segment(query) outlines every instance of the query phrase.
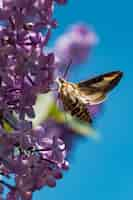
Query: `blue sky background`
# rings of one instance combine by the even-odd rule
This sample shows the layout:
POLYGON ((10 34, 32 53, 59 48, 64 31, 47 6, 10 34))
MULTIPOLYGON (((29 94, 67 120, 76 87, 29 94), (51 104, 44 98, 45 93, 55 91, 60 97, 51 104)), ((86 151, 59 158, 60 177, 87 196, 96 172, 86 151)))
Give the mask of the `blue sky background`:
POLYGON ((78 81, 93 75, 118 69, 124 72, 124 78, 116 89, 111 93, 110 97, 106 103, 106 108, 104 113, 97 121, 97 127, 102 137, 99 143, 91 139, 85 142, 82 142, 78 144, 74 154, 74 160, 71 164, 70 170, 65 174, 63 179, 57 182, 57 187, 54 189, 45 188, 35 194, 34 199, 37 200, 69 200, 79 200, 83 199, 90 200, 133 200, 133 122, 132 117, 133 111, 132 107, 133 95, 132 89, 133 85, 133 13, 133 2, 130 0, 123 1, 119 0, 106 1, 108 0, 95 0, 91 1, 87 0, 70 0, 66 6, 57 8, 56 13, 56 17, 60 25, 53 35, 53 42, 58 35, 65 31, 65 28, 70 24, 81 21, 92 24, 100 38, 100 44, 94 49, 93 54, 86 64, 77 67, 74 72, 71 73, 71 80, 78 81), (76 72, 76 80, 74 75, 76 72))

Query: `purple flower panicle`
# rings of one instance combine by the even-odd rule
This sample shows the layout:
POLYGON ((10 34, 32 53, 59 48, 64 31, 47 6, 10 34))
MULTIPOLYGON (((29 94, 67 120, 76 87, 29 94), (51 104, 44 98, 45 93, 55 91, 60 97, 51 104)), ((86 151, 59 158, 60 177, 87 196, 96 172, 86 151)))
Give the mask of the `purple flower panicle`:
POLYGON ((0 175, 9 179, 14 179, 14 184, 10 184, 3 179, 0 180, 0 198, 2 198, 3 187, 7 187, 9 191, 6 197, 7 200, 17 200, 19 199, 28 200, 32 199, 33 193, 45 186, 54 187, 56 184, 56 180, 62 178, 62 170, 63 170, 68 168, 68 162, 65 160, 66 156, 66 147, 62 140, 56 136, 50 137, 45 135, 45 129, 42 127, 37 127, 33 129, 31 121, 27 120, 27 118, 35 118, 34 106, 39 93, 47 93, 50 89, 51 84, 53 84, 55 71, 55 57, 54 53, 47 53, 45 49, 51 35, 51 30, 56 27, 57 23, 55 19, 53 19, 53 14, 55 3, 64 4, 65 0, 13 0, 2 0, 0 3, 0 18, 1 22, 0 31, 0 110, 0 175), (6 133, 9 128, 10 133, 6 133), (7 124, 11 126, 7 128, 7 124), (43 28, 43 34, 41 33, 43 28))
POLYGON ((5 176, 9 178, 14 174, 15 176, 15 185, 5 185, 2 180, 0 183, 9 188, 10 189, 9 195, 13 194, 18 197, 15 199, 23 198, 23 195, 30 194, 30 200, 33 192, 40 189, 45 186, 54 187, 56 184, 56 180, 62 178, 62 169, 67 169, 69 164, 65 161, 66 153, 65 145, 62 140, 55 136, 51 138, 45 136, 45 129, 41 127, 37 127, 36 129, 28 129, 22 130, 22 129, 15 131, 11 134, 8 134, 2 130, 0 136, 0 163, 1 169, 0 171, 1 175, 5 176))
POLYGON ((37 94, 40 92, 48 92, 50 84, 53 82, 54 66, 54 53, 46 53, 42 50, 46 45, 49 39, 52 26, 50 23, 52 19, 51 17, 53 1, 42 1, 41 2, 45 9, 45 3, 47 2, 47 12, 41 15, 42 10, 40 13, 40 18, 35 23, 27 22, 27 17, 30 17, 33 21, 32 17, 38 16, 39 12, 40 1, 32 1, 29 6, 29 1, 25 1, 21 4, 20 1, 3 1, 3 8, 1 12, 3 13, 7 12, 9 15, 3 14, 5 16, 4 20, 8 22, 6 26, 1 26, 0 33, 0 58, 1 62, 0 67, 1 93, 0 101, 4 102, 5 106, 3 106, 13 110, 19 114, 20 118, 24 119, 25 115, 29 115, 27 116, 30 117, 34 116, 33 106, 35 103, 37 94), (47 30, 43 36, 40 31, 42 28, 47 30), (46 23, 40 24, 42 20, 46 23), (48 11, 48 17, 45 16, 48 11), (37 27, 39 22, 39 29, 35 27, 37 27))
MULTIPOLYGON (((39 190, 45 186, 55 187, 57 180, 63 178, 63 170, 69 169, 69 164, 66 159, 73 145, 73 140, 75 140, 74 131, 69 128, 66 124, 61 124, 49 119, 45 120, 40 126, 33 128, 32 120, 35 116, 34 108, 37 98, 40 93, 44 94, 52 90, 55 80, 55 75, 61 70, 57 66, 66 65, 72 61, 72 64, 78 64, 86 60, 92 47, 97 43, 97 35, 84 24, 79 24, 72 26, 70 30, 60 37, 56 42, 53 52, 48 53, 46 49, 51 36, 52 30, 57 27, 57 21, 53 17, 53 13, 55 8, 55 4, 64 5, 68 0, 1 0, 0 3, 0 85, 0 174, 2 178, 0 180, 0 200, 2 199, 5 194, 4 187, 8 188, 6 195, 6 200, 31 200, 35 191, 39 190), (7 180, 13 180, 11 185, 7 180)), ((99 107, 88 107, 89 111, 95 115, 99 107)))

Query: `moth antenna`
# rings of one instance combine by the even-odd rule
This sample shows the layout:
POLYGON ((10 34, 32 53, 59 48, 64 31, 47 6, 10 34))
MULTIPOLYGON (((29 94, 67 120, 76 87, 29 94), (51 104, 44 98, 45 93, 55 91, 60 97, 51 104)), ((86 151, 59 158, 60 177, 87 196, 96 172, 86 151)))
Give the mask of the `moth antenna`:
POLYGON ((66 69, 63 75, 63 77, 65 80, 67 76, 71 65, 72 64, 72 60, 71 58, 67 66, 66 65, 66 69))

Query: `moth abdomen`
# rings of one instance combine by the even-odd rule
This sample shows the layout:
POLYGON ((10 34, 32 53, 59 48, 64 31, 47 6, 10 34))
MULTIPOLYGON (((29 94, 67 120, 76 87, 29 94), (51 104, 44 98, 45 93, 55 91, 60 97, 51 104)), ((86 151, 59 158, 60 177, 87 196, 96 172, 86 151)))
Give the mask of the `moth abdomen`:
POLYGON ((72 111, 75 107, 76 109, 77 103, 77 99, 76 99, 73 101, 70 97, 70 101, 68 103, 68 108, 72 111))
POLYGON ((86 112, 86 109, 84 105, 82 105, 79 101, 75 107, 73 107, 73 108, 70 112, 72 116, 73 116, 83 121, 90 122, 91 122, 91 117, 90 117, 88 112, 86 112))
POLYGON ((76 105, 76 106, 72 108, 71 113, 72 115, 76 115, 80 110, 80 109, 79 105, 76 105))

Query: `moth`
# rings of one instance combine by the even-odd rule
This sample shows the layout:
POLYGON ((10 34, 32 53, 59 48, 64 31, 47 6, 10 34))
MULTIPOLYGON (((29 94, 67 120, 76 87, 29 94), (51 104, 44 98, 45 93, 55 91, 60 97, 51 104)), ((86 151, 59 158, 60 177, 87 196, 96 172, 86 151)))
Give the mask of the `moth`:
POLYGON ((58 77, 56 80, 58 84, 58 88, 59 96, 62 102, 65 111, 70 113, 73 116, 82 121, 91 123, 92 122, 92 118, 90 113, 88 109, 88 105, 94 105, 102 103, 106 98, 108 92, 110 92, 119 82, 123 74, 121 71, 115 71, 107 73, 106 73, 93 78, 88 80, 77 83, 72 83, 67 81, 63 78, 58 77))

